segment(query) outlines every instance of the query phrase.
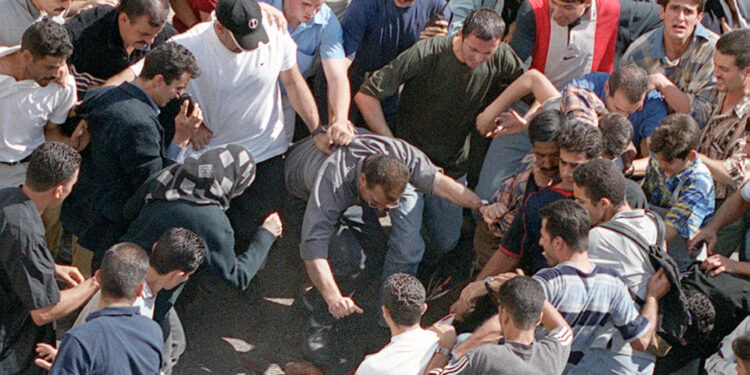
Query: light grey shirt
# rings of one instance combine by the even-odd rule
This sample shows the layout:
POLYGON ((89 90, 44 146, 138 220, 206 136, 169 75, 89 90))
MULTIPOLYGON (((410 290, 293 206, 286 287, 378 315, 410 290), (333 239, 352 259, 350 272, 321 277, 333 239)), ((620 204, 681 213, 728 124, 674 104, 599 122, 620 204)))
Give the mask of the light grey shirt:
POLYGON ((327 258, 329 238, 335 233, 335 225, 342 213, 349 207, 361 203, 358 183, 363 161, 367 156, 375 154, 385 154, 401 160, 410 172, 410 182, 416 189, 431 195, 435 175, 440 169, 432 163, 424 153, 402 140, 369 134, 358 134, 349 146, 339 147, 328 157, 316 148, 314 143, 310 137, 294 147, 287 157, 285 164, 285 177, 287 190, 293 195, 308 201, 303 221, 300 251, 302 259, 327 258))
MULTIPOLYGON (((24 31, 33 23, 43 16, 36 7, 32 4, 31 0, 0 0, 0 46, 10 46, 19 45, 24 31)), ((56 22, 63 24, 65 16, 61 15, 53 18, 56 22)))

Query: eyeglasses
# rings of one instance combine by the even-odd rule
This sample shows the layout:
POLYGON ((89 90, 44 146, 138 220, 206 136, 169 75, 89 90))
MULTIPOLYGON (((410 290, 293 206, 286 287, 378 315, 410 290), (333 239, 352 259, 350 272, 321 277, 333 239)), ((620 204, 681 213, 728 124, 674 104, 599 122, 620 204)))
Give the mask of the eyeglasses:
POLYGON ((389 210, 398 208, 399 204, 398 199, 394 202, 388 204, 384 204, 379 202, 374 198, 372 193, 368 190, 367 194, 369 197, 367 198, 363 196, 362 199, 366 202, 369 207, 377 209, 382 209, 389 210))

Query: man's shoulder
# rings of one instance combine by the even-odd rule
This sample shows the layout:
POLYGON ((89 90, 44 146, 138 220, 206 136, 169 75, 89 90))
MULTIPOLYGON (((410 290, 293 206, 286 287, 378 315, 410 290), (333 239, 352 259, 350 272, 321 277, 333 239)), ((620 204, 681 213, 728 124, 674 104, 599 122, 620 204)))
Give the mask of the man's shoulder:
POLYGON ((116 19, 117 9, 110 5, 100 5, 80 12, 76 15, 66 20, 65 25, 71 35, 74 42, 85 33, 91 37, 102 38, 102 33, 103 29, 116 19))
POLYGON ((11 187, 0 190, 0 227, 8 225, 14 228, 29 231, 33 229, 29 227, 29 223, 34 223, 41 220, 38 212, 35 207, 33 202, 25 195, 19 187, 11 187))

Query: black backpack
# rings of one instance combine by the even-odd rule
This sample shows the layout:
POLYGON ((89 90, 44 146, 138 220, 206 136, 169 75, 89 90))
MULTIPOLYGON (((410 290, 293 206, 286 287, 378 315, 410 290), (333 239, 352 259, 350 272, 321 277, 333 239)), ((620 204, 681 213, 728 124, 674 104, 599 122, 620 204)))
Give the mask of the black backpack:
MULTIPOLYGON (((684 334, 691 322, 691 318, 688 308, 686 296, 680 282, 681 277, 677 263, 667 252, 661 249, 661 245, 664 241, 665 228, 662 218, 650 210, 646 210, 646 215, 651 217, 656 224, 658 231, 656 244, 650 244, 642 235, 625 224, 615 221, 609 221, 596 225, 621 234, 631 240, 645 252, 655 270, 663 269, 671 284, 671 290, 659 301, 660 323, 657 329, 657 334, 674 346, 679 344, 679 340, 684 334)), ((631 293, 634 300, 641 305, 645 302, 637 296, 631 293)))

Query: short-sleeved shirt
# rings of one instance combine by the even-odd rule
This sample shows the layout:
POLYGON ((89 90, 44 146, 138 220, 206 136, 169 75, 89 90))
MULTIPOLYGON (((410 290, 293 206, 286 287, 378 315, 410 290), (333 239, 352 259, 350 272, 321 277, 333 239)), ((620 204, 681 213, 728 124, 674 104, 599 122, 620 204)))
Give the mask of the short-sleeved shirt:
MULTIPOLYGON (((647 93, 643 105, 642 109, 631 114, 628 118, 633 126, 633 143, 638 147, 643 139, 650 137, 652 132, 658 125, 662 118, 666 117, 667 113, 667 109, 661 95, 658 91, 653 90, 647 93)), ((606 95, 605 88, 605 84, 610 78, 610 73, 594 72, 581 78, 573 80, 568 86, 575 86, 587 89, 593 92, 604 102, 606 95)))
POLYGON ((511 257, 521 258, 521 265, 528 274, 532 274, 543 268, 548 266, 546 259, 542 254, 543 250, 539 243, 541 232, 542 219, 539 215, 539 210, 548 204, 561 199, 573 199, 573 191, 567 191, 557 188, 555 184, 528 195, 523 207, 505 234, 498 250, 511 257))
POLYGON ((595 265, 588 273, 572 262, 563 262, 554 267, 541 270, 533 277, 541 283, 547 300, 559 311, 573 330, 573 340, 569 364, 575 365, 586 350, 602 341, 606 344, 613 334, 619 334, 625 343, 631 342, 646 333, 650 325, 649 320, 639 314, 626 286, 615 270, 595 265))
MULTIPOLYGON (((13 46, 21 44, 22 35, 29 26, 44 16, 36 7, 31 0, 0 0, 0 46, 13 46)), ((64 13, 52 18, 52 20, 61 24, 64 22, 64 13)))
POLYGON ((573 335, 570 329, 566 327, 558 327, 545 337, 535 341, 530 345, 525 345, 520 343, 503 341, 497 345, 491 344, 482 346, 469 352, 456 362, 440 370, 431 371, 429 375, 450 375, 454 374, 469 375, 483 375, 487 374, 506 375, 553 375, 562 374, 570 352, 573 335))
POLYGON ((284 132, 284 128, 280 86, 278 80, 280 72, 293 68, 296 64, 296 45, 287 32, 280 31, 264 17, 262 21, 270 42, 261 44, 255 50, 233 53, 221 43, 213 27, 212 21, 197 24, 185 33, 175 36, 171 41, 181 44, 191 51, 201 69, 201 75, 191 80, 186 89, 203 109, 204 124, 214 133, 207 147, 200 151, 189 148, 187 153, 194 154, 230 144, 237 144, 247 149, 257 164, 286 152, 289 140, 284 132))
POLYGON ((719 93, 709 121, 703 130, 697 150, 711 158, 720 160, 734 182, 729 185, 715 181, 716 199, 725 198, 743 184, 750 176, 750 156, 747 152, 747 138, 750 134, 750 96, 743 97, 738 104, 725 113, 721 113, 726 93, 719 93))
POLYGON ((438 345, 438 336, 433 332, 419 328, 417 329, 405 332, 392 337, 390 342, 378 352, 367 356, 356 370, 355 375, 419 375, 423 374, 438 345))
POLYGON ((691 161, 686 166, 679 174, 667 177, 664 172, 658 165, 656 157, 652 153, 646 173, 643 186, 650 205, 670 209, 665 217, 665 222, 679 232, 680 235, 686 238, 691 238, 699 228, 709 221, 713 215, 715 207, 714 185, 711 173, 698 157, 691 161))
MULTIPOLYGON (((296 29, 292 30, 290 25, 288 26, 290 35, 297 45, 297 64, 300 71, 304 76, 307 76, 313 64, 316 55, 320 51, 320 58, 323 59, 345 58, 343 46, 343 32, 340 24, 334 13, 326 4, 322 4, 321 8, 310 21, 298 25, 296 29)), ((270 4, 279 10, 283 10, 283 0, 260 0, 270 4)))
MULTIPOLYGON (((404 8, 397 7, 392 0, 353 0, 350 5, 341 23, 344 35, 344 48, 346 55, 350 57, 354 54, 352 66, 363 72, 372 72, 381 68, 397 57, 401 53, 416 43, 428 20, 434 13, 438 13, 445 4, 445 0, 416 0, 411 6, 404 8)), ((355 90, 361 82, 353 82, 352 85, 355 90)), ((450 15, 450 9, 446 9, 446 14, 450 15)))
POLYGON ((100 85, 107 80, 142 58, 152 49, 176 34, 176 30, 168 22, 157 35, 152 44, 142 49, 137 49, 128 55, 123 44, 118 25, 118 9, 108 5, 103 5, 85 10, 67 20, 65 24, 73 42, 74 50, 68 61, 72 72, 75 77, 79 95, 82 99, 88 89, 100 85))
POLYGON ((392 130, 395 136, 403 139, 425 152, 435 164, 445 169, 447 174, 455 178, 463 176, 468 169, 468 145, 467 138, 475 128, 476 115, 501 93, 508 85, 523 73, 525 66, 507 44, 501 43, 487 61, 475 68, 470 67, 458 59, 453 49, 453 36, 437 36, 417 43, 380 70, 373 73, 360 88, 360 92, 381 99, 396 94, 402 84, 395 123, 392 130))
MULTIPOLYGON (((19 161, 30 155, 35 148, 45 142, 44 129, 48 121, 57 124, 65 123, 69 111, 77 99, 74 79, 69 75, 65 86, 52 82, 43 87, 35 81, 30 79, 18 81, 12 76, 0 74, 0 130, 0 161, 7 162, 19 161)), ((14 53, 20 50, 20 46, 0 47, 0 58, 14 53)))
POLYGON ((296 146, 289 154, 285 166, 286 185, 291 194, 308 201, 303 220, 300 252, 303 259, 327 258, 329 238, 334 234, 336 223, 340 216, 348 207, 362 203, 359 193, 359 178, 364 160, 367 156, 375 154, 384 154, 398 159, 406 165, 410 175, 409 181, 416 189, 431 195, 435 176, 439 170, 425 154, 402 140, 369 134, 356 135, 350 145, 339 147, 328 157, 316 148, 311 138, 296 146))
POLYGON ((58 352, 49 375, 101 374, 116 375, 129 375, 133 374, 154 375, 159 374, 163 359, 163 348, 164 344, 162 331, 159 325, 151 319, 138 314, 138 307, 130 306, 110 306, 99 310, 88 316, 85 324, 72 329, 65 334, 60 344, 58 352))
POLYGON ((30 311, 52 305, 59 301, 60 293, 55 279, 54 262, 46 246, 44 225, 34 202, 17 186, 0 190, 0 374, 11 374, 34 370, 35 347, 38 341, 53 342, 55 336, 51 324, 38 326, 31 320, 30 311))
POLYGON ((718 39, 717 35, 698 24, 695 29, 689 47, 677 61, 670 61, 666 55, 664 44, 664 26, 659 27, 641 36, 632 43, 623 56, 619 64, 623 65, 633 63, 651 73, 662 73, 690 98, 692 109, 690 115, 702 126, 706 124, 709 118, 716 95, 715 79, 713 75, 713 59, 715 48, 715 44, 718 39))

